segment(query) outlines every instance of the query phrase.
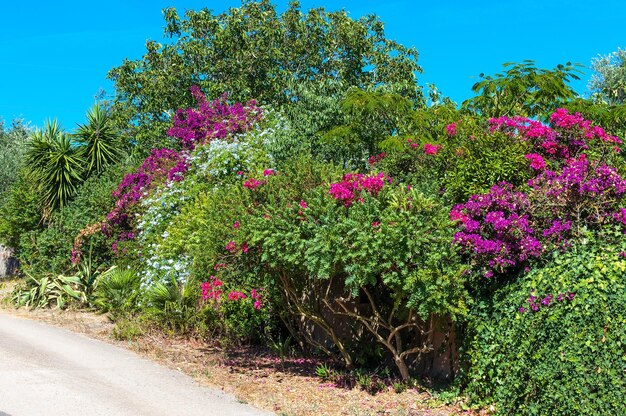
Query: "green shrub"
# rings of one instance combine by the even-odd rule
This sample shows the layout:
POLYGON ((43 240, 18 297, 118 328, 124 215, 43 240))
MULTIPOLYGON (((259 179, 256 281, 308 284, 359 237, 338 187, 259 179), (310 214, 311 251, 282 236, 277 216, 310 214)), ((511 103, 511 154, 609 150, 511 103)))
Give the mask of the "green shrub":
MULTIPOLYGON (((20 211, 18 197, 26 193, 27 185, 24 190, 16 187, 15 201, 6 207, 8 217, 7 226, 16 237, 20 237, 17 247, 22 267, 34 275, 49 273, 66 273, 73 269, 72 261, 72 251, 77 235, 85 228, 101 222, 115 204, 111 192, 132 163, 130 159, 110 167, 100 175, 91 177, 82 184, 73 200, 64 208, 54 213, 46 226, 32 226, 38 224, 41 214, 36 210, 34 200, 32 209, 28 198, 25 199, 27 211, 20 211)), ((90 251, 91 263, 98 265, 110 263, 111 251, 105 236, 99 232, 81 239, 84 252, 90 251)), ((4 222, 0 219, 0 233, 4 222)))
POLYGON ((200 307, 200 283, 192 279, 180 284, 174 277, 167 282, 156 282, 144 291, 142 301, 141 312, 147 320, 162 329, 174 333, 180 333, 198 336, 203 336, 212 331, 214 326, 214 321, 211 310, 200 307))
POLYGON ((22 120, 13 120, 11 127, 7 129, 0 119, 0 195, 4 195, 11 187, 18 177, 18 173, 23 165, 23 158, 28 144, 30 131, 22 120))
POLYGON ((456 135, 447 138, 443 146, 443 151, 438 157, 443 160, 446 166, 443 178, 443 184, 447 194, 453 202, 466 201, 471 195, 486 193, 495 184, 502 181, 511 183, 517 186, 526 184, 527 180, 534 176, 525 155, 533 149, 530 143, 499 132, 491 132, 485 124, 479 119, 465 118, 461 121, 456 123, 457 129, 456 135))
POLYGON ((597 236, 590 235, 565 253, 556 253, 546 266, 534 268, 531 272, 496 290, 493 294, 480 297, 472 309, 468 330, 470 335, 463 356, 466 362, 463 378, 467 384, 466 393, 475 404, 495 404, 498 414, 535 415, 606 415, 621 414, 626 404, 626 296, 626 244, 621 233, 605 231, 597 236), (548 307, 540 304, 548 295, 553 296, 548 307), (536 312, 528 301, 533 295, 536 312), (566 295, 570 293, 575 294, 571 302, 566 295), (565 299, 559 300, 559 294, 566 294, 565 299))
POLYGON ((20 253, 20 240, 23 234, 40 228, 41 210, 36 188, 25 170, 20 170, 15 179, 12 183, 2 195, 0 202, 0 242, 15 249, 18 257, 20 253))
MULTIPOLYGON (((393 359, 404 378, 408 378, 407 358, 412 355, 419 357, 429 351, 429 338, 410 334, 426 334, 432 328, 434 316, 463 315, 465 296, 459 260, 451 246, 452 228, 447 209, 438 202, 400 184, 380 184, 383 188, 378 194, 363 192, 348 206, 331 196, 329 182, 321 182, 299 194, 290 192, 285 182, 293 179, 286 174, 272 177, 264 187, 250 192, 267 202, 258 205, 249 225, 242 227, 251 248, 245 258, 250 258, 260 276, 281 295, 280 306, 292 320, 313 324, 328 337, 329 343, 325 343, 298 324, 292 330, 301 341, 342 359, 349 368, 375 343, 379 343, 393 359), (352 335, 340 333, 335 321, 338 317, 351 322, 352 335)), ((381 179, 378 174, 367 179, 375 182, 381 179)), ((236 270, 245 270, 245 264, 237 264, 236 270)), ((376 350, 371 350, 373 356, 380 358, 376 350)))
POLYGON ((129 313, 135 310, 138 306, 138 302, 140 294, 140 278, 135 270, 115 268, 106 273, 101 275, 95 280, 94 289, 90 301, 92 305, 100 311, 105 312, 110 312, 116 315, 129 313))

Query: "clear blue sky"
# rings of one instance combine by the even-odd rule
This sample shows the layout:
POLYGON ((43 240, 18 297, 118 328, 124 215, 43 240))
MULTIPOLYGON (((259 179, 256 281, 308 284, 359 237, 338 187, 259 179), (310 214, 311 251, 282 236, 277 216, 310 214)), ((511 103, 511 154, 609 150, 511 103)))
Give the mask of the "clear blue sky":
MULTIPOLYGON (((378 15, 385 24, 387 35, 405 45, 417 47, 424 72, 419 78, 419 84, 435 83, 442 92, 459 102, 471 96, 470 89, 480 72, 491 74, 501 70, 501 64, 508 61, 535 60, 540 67, 552 68, 559 63, 578 62, 588 66, 592 58, 626 46, 626 3, 622 0, 593 1, 572 0, 566 1, 446 0, 302 0, 303 9, 321 5, 331 10, 345 8, 355 18, 372 13, 378 15)), ((58 2, 44 1, 3 2, 2 12, 3 24, 0 40, 0 117, 8 122, 15 117, 21 117, 40 127, 45 119, 58 118, 69 131, 84 120, 84 113, 93 104, 96 93, 102 88, 111 94, 114 90, 105 77, 109 69, 120 64, 124 58, 136 59, 142 56, 146 39, 161 40, 163 22, 161 10, 170 5, 182 10, 207 7, 218 12, 240 4, 239 0, 210 1, 112 0, 98 2, 62 0, 58 2)), ((580 93, 584 93, 587 79, 573 85, 580 93)), ((274 0, 281 10, 286 7, 287 0, 274 0)))

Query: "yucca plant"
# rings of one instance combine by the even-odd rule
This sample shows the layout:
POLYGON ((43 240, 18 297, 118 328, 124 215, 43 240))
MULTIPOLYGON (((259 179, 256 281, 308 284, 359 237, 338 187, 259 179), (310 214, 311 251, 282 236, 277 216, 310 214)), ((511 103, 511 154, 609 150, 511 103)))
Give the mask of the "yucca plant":
POLYGON ((54 121, 47 121, 43 130, 38 129, 33 133, 32 138, 26 153, 26 165, 41 192, 42 203, 44 208, 44 217, 48 215, 53 211, 64 207, 76 193, 79 185, 83 182, 85 170, 85 162, 81 154, 80 148, 74 143, 69 135, 63 130, 58 122, 54 121))
POLYGON ((86 168, 88 174, 98 173, 108 166, 116 162, 122 153, 122 143, 117 132, 111 120, 110 112, 101 105, 96 104, 87 112, 87 124, 78 124, 76 131, 73 135, 81 149, 81 154, 87 164, 86 168))

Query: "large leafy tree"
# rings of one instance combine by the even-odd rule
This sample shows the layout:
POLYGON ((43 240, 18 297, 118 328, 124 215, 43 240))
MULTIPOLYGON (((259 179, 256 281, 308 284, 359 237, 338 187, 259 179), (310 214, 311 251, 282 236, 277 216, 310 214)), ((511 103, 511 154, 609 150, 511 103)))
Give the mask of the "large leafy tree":
POLYGON ((488 117, 513 116, 536 117, 546 116, 554 109, 575 98, 577 94, 569 84, 572 79, 579 79, 578 74, 582 73, 578 64, 570 64, 560 65, 550 70, 536 68, 534 61, 528 60, 519 63, 508 63, 502 64, 507 71, 490 76, 480 75, 481 80, 473 85, 472 90, 477 96, 463 102, 462 109, 488 117))
POLYGON ((217 15, 208 10, 188 11, 182 19, 174 8, 164 10, 166 23, 165 34, 173 41, 163 45, 153 41, 146 42, 147 52, 141 60, 127 60, 109 72, 109 78, 114 81, 117 95, 114 104, 115 113, 121 125, 131 129, 134 140, 145 149, 158 146, 170 117, 175 109, 192 106, 192 99, 189 89, 194 84, 198 85, 212 97, 228 91, 233 99, 241 101, 252 98, 276 106, 299 102, 297 83, 305 81, 310 83, 337 84, 346 88, 354 86, 366 89, 382 88, 417 101, 421 100, 421 92, 415 81, 415 74, 421 70, 417 62, 417 51, 413 48, 407 48, 385 37, 383 25, 374 15, 354 20, 344 11, 328 12, 321 7, 303 13, 297 0, 292 2, 284 13, 279 14, 269 0, 250 1, 244 0, 241 6, 217 15))

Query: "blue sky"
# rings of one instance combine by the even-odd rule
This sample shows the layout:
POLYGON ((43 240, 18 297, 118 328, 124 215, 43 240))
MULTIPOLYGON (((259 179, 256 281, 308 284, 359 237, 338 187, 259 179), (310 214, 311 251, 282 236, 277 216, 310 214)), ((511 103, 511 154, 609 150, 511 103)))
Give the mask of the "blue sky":
MULTIPOLYGON (((615 0, 589 2, 578 0, 509 1, 485 0, 478 2, 455 0, 424 1, 420 0, 301 0, 303 9, 321 5, 331 10, 344 8, 355 18, 372 13, 378 15, 384 23, 388 37, 418 49, 424 73, 418 78, 420 84, 435 83, 442 92, 459 102, 471 96, 470 88, 477 80, 478 73, 492 74, 501 70, 501 64, 508 61, 535 60, 539 66, 549 68, 568 61, 589 65, 592 58, 626 46, 626 2, 615 0)), ((104 2, 62 1, 57 2, 41 1, 2 2, 3 28, 0 40, 0 117, 7 121, 19 116, 34 125, 41 126, 45 119, 58 118, 68 130, 72 130, 77 122, 83 122, 85 112, 94 102, 94 96, 102 89, 113 94, 112 86, 106 79, 107 70, 120 64, 124 58, 139 59, 144 52, 145 41, 149 39, 161 40, 163 22, 161 10, 170 5, 182 10, 207 7, 218 12, 241 4, 239 0, 207 0, 163 1, 109 0, 104 2)), ((584 94, 589 70, 586 77, 573 85, 577 91, 584 94)), ((280 9, 285 9, 287 0, 274 0, 280 9)))

